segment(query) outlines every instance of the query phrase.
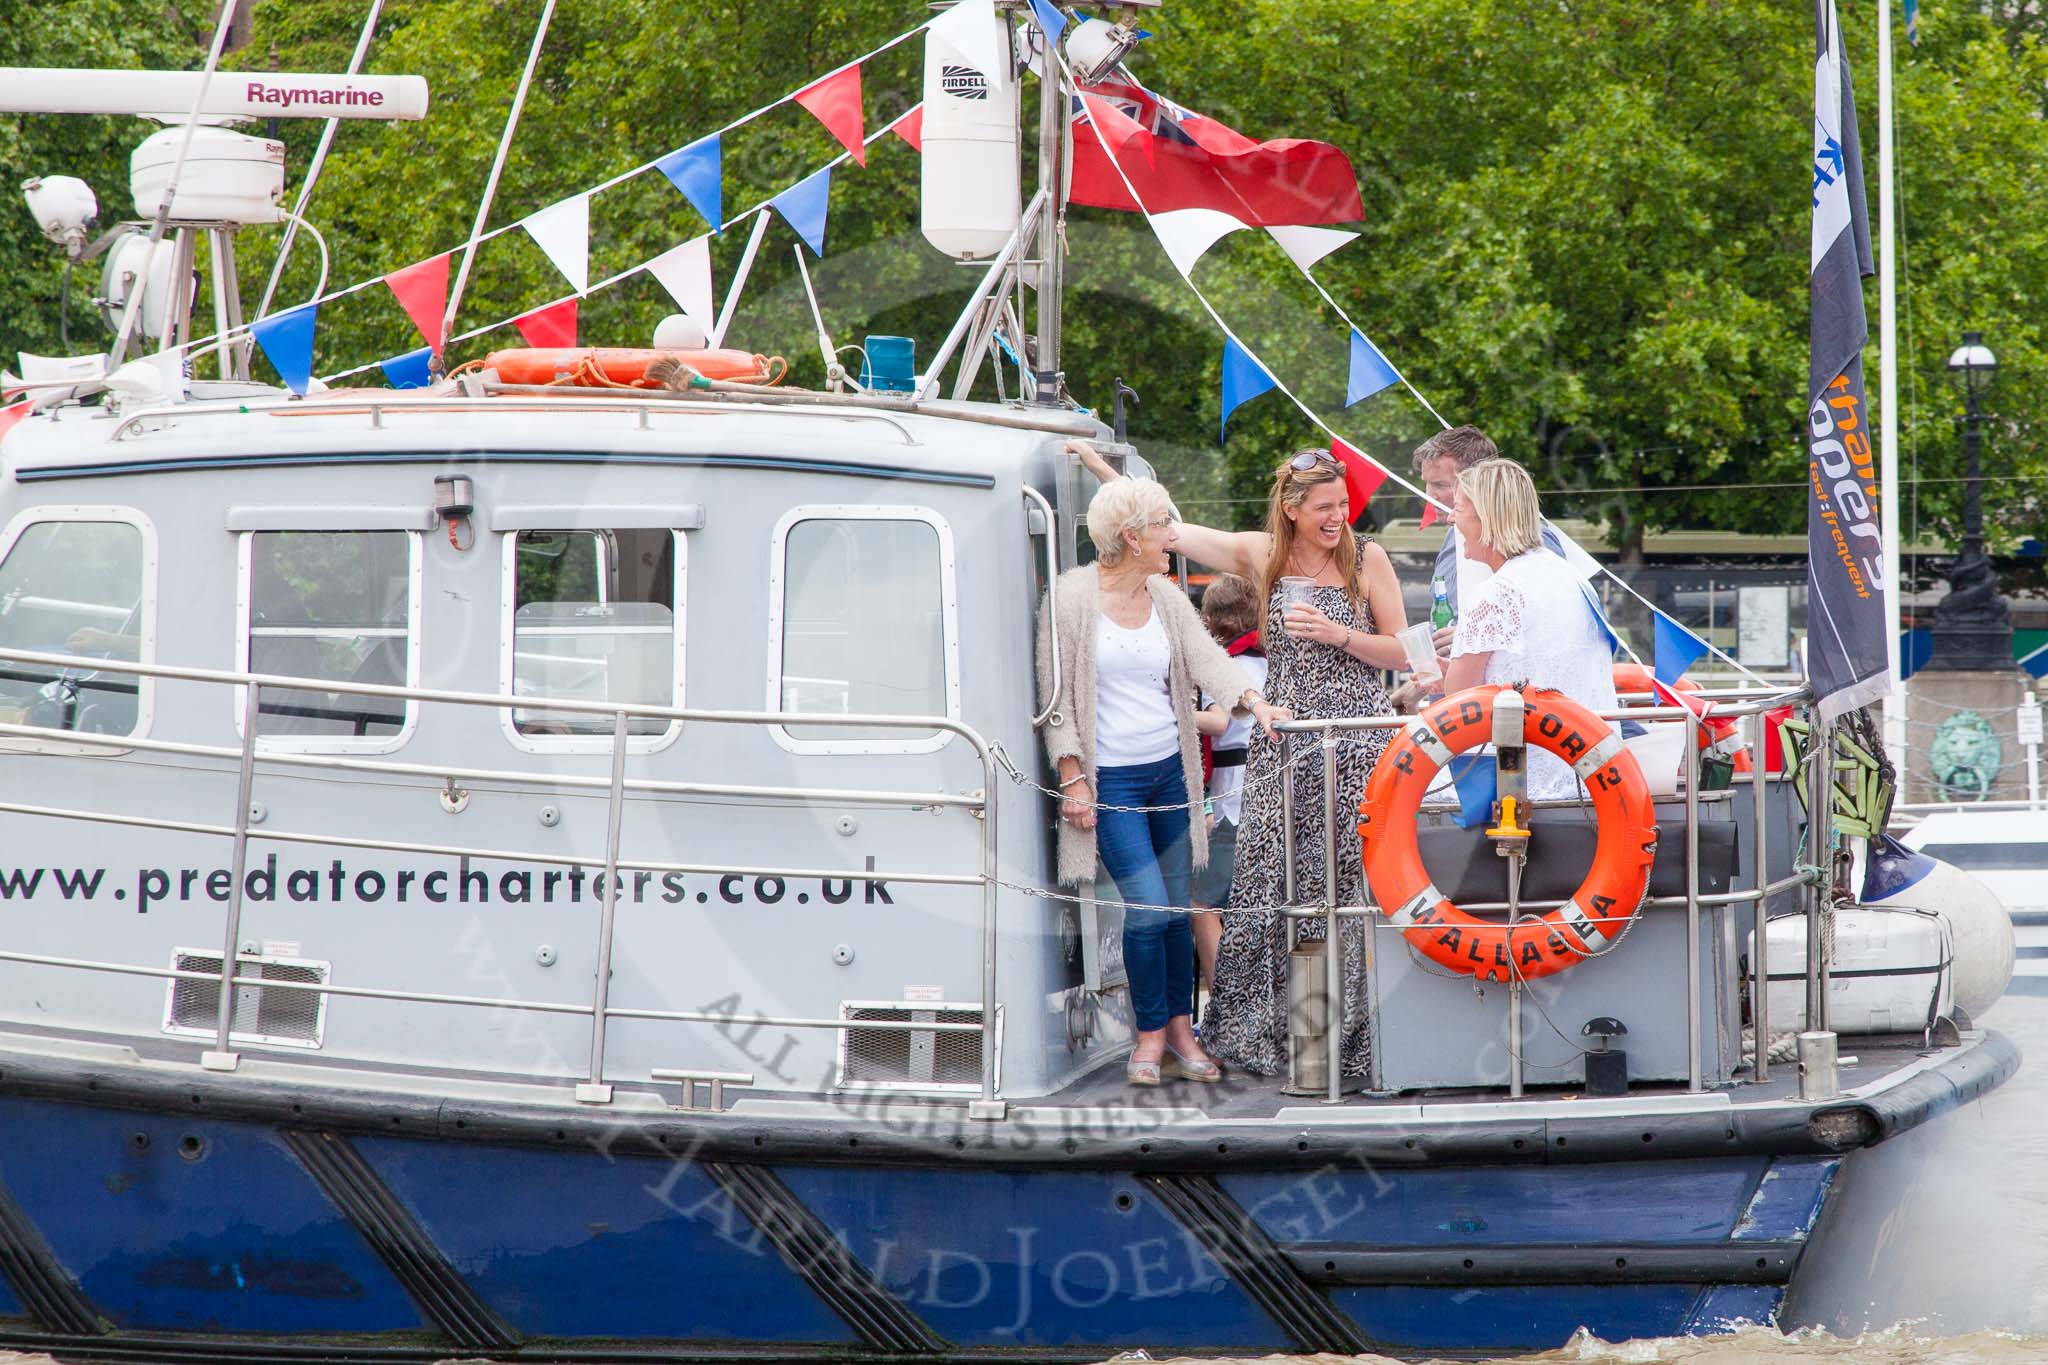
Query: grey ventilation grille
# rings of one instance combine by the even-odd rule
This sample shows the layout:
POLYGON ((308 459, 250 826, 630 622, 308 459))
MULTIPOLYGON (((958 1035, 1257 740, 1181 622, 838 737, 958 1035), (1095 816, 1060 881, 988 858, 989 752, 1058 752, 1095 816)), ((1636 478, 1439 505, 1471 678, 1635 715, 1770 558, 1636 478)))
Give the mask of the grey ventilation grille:
MULTIPOLYGON (((980 1085, 983 1011, 978 1003, 875 1001, 846 1001, 841 1004, 841 1019, 894 1026, 842 1030, 840 1035, 838 1084, 840 1088, 922 1094, 976 1093, 980 1085), (976 1031, 934 1030, 928 1024, 972 1024, 976 1031)), ((1002 1010, 997 1010, 997 1055, 1000 1060, 1002 1010)))
MULTIPOLYGON (((322 992, 288 988, 293 985, 326 985, 330 978, 331 963, 242 953, 238 955, 236 976, 280 983, 276 986, 245 984, 234 987, 230 1042, 316 1048, 322 1044, 326 997, 322 992)), ((216 1036, 220 986, 221 956, 218 950, 174 949, 173 970, 210 974, 215 980, 170 979, 162 1031, 174 1035, 210 1038, 216 1036)))

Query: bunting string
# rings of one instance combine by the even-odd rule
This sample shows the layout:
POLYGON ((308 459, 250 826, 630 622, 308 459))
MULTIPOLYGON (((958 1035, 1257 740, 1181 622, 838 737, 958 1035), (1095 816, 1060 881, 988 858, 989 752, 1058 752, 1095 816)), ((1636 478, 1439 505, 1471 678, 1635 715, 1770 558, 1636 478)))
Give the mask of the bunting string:
MULTIPOLYGON (((858 67, 917 37, 947 16, 942 12, 889 39, 874 48, 766 104, 744 114, 699 139, 693 145, 728 134, 796 100, 797 94, 816 88, 849 69, 858 67)), ((659 167, 661 162, 675 154, 670 151, 616 174, 578 193, 584 197, 598 195, 659 167)), ((384 285, 390 271, 348 285, 337 287, 308 302, 312 305, 322 305, 384 285)), ((194 352, 207 346, 249 334, 251 323, 193 340, 186 349, 194 352)), ((471 245, 479 245, 511 232, 527 230, 527 217, 482 232, 471 245)), ((448 344, 471 338, 507 324, 508 320, 448 337, 448 344)), ((592 285, 587 292, 593 292, 641 270, 645 266, 637 266, 592 285)), ((762 206, 758 204, 747 213, 736 214, 713 226, 715 231, 723 231, 762 206)), ((378 368, 379 361, 323 378, 340 378, 378 368)), ((895 128, 900 119, 863 137, 863 146, 871 145, 879 135, 895 128)), ((843 151, 827 165, 828 170, 844 162, 850 155, 843 151)), ((921 111, 921 104, 913 107, 912 113, 921 111)), ((460 248, 450 248, 443 255, 460 248)))
MULTIPOLYGON (((1356 235, 1319 228, 1268 228, 1268 232, 1281 246, 1291 262, 1356 337, 1363 338, 1366 334, 1313 274, 1312 265, 1356 235)), ((1403 373, 1396 369, 1394 376, 1445 430, 1451 425, 1403 373)), ((1249 226, 1231 217, 1228 225, 1217 225, 1213 236, 1194 253, 1197 257, 1222 234, 1249 226)), ((1182 275, 1191 275, 1194 260, 1183 263, 1170 244, 1168 249, 1182 275)), ((1182 210, 1181 213, 1205 213, 1209 210, 1182 210)), ((1218 218, 1229 218, 1219 212, 1218 218)), ((1123 168, 1117 166, 1120 176, 1123 168)), ((1171 217, 1163 213, 1160 218, 1171 217)))
MULTIPOLYGON (((448 339, 450 346, 514 324, 518 319, 545 312, 566 302, 597 293, 644 272, 675 250, 671 248, 648 261, 630 267, 592 283, 583 294, 569 294, 540 305, 521 309, 517 314, 474 328, 448 339)), ((755 202, 716 225, 715 232, 722 232, 773 206, 776 199, 787 193, 786 189, 755 202)), ((871 146, 877 141, 894 133, 898 124, 921 111, 921 103, 896 119, 864 133, 864 146, 871 146)), ((375 361, 322 376, 322 383, 330 383, 380 368, 385 362, 375 361)), ((823 166, 794 182, 801 184, 832 171, 850 159, 851 153, 843 150, 823 166)), ((714 234, 706 233, 681 245, 702 241, 714 234)))
MULTIPOLYGON (((1340 441, 1356 450, 1287 385, 1281 382, 1232 329, 1189 273, 1178 271, 1193 295, 1226 340, 1226 355, 1233 346, 1260 372, 1258 393, 1272 389, 1283 393, 1309 421, 1334 442, 1340 441)), ((1156 220, 1124 169, 1117 147, 1111 145, 1119 139, 1098 129, 1095 133, 1109 163, 1116 172, 1126 191, 1150 224, 1156 220)), ((1390 479, 1428 504, 1435 505, 1424 490, 1392 470, 1380 465, 1390 479)), ((1080 88, 1063 56, 1055 51, 1054 55, 1069 85, 1076 90, 1080 88)), ((1092 113, 1096 101, 1083 101, 1092 113)))
MULTIPOLYGON (((1283 393, 1307 419, 1333 441, 1356 449, 1338 433, 1290 387, 1278 379, 1237 335, 1188 273, 1179 272, 1190 291, 1226 339, 1226 352, 1233 345, 1257 367, 1269 387, 1283 393)), ((1107 159, 1142 214, 1151 222, 1153 217, 1122 165, 1117 148, 1112 146, 1113 135, 1099 138, 1107 159)), ((1671 619, 1608 567, 1593 560, 1596 570, 1653 612, 1653 618, 1671 619)), ((1755 684, 1769 686, 1767 682, 1737 660, 1709 642, 1701 640, 1708 650, 1755 684)), ((1398 485, 1421 498, 1426 506, 1447 512, 1421 489, 1384 465, 1377 465, 1398 485)), ((1069 85, 1078 90, 1079 86, 1064 59, 1055 52, 1069 85)), ((1644 662, 1625 639, 1620 647, 1638 665, 1644 662)), ((1432 415, 1442 419, 1432 408, 1432 415)), ((1353 325, 1353 335, 1359 334, 1353 325)))

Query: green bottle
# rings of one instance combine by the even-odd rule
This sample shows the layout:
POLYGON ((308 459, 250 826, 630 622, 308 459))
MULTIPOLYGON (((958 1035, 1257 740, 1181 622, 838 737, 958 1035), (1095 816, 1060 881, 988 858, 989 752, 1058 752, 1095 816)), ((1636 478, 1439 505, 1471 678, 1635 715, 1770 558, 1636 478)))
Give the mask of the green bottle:
POLYGON ((1444 578, 1439 576, 1432 579, 1433 602, 1431 621, 1434 628, 1440 630, 1451 625, 1454 619, 1454 615, 1448 599, 1447 587, 1444 578))

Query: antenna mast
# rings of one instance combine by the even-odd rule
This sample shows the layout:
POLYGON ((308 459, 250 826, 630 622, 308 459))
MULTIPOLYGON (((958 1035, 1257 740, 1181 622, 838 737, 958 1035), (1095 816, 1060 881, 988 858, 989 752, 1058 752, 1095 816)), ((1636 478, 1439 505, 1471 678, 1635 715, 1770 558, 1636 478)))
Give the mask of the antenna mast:
POLYGON ((1063 399, 1064 379, 1060 362, 1065 225, 1071 182, 1069 166, 1072 133, 1071 98, 1065 87, 1058 56, 1041 28, 1031 27, 1034 45, 1043 44, 1039 144, 1040 188, 1046 202, 1037 225, 1037 329, 1032 364, 1035 398, 1039 403, 1058 404, 1063 399))

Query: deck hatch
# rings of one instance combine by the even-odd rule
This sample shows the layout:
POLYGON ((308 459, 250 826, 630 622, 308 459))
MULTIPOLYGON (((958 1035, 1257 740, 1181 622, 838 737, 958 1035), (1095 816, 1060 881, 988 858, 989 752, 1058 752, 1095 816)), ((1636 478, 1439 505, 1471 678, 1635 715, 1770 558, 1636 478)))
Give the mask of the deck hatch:
MULTIPOLYGON (((326 995, 320 992, 287 987, 328 984, 331 974, 331 963, 253 954, 238 954, 236 975, 280 983, 278 987, 251 984, 236 986, 230 1041, 307 1048, 320 1048, 324 1033, 326 995)), ((163 1031, 174 1035, 213 1038, 216 1033, 220 983, 175 977, 168 984, 163 1031)), ((218 974, 222 968, 219 950, 175 949, 172 965, 175 971, 218 974)))
MULTIPOLYGON (((841 1032, 838 1085, 846 1089, 885 1090, 925 1093, 978 1092, 981 1070, 981 1005, 969 1003, 878 1001, 846 1001, 841 1004, 841 1018, 851 1021, 901 1025, 897 1027, 851 1029, 841 1032), (973 1025, 978 1031, 940 1030, 924 1027, 932 1024, 973 1025)), ((998 1052, 999 1056, 1001 1012, 998 1008, 998 1052)))

